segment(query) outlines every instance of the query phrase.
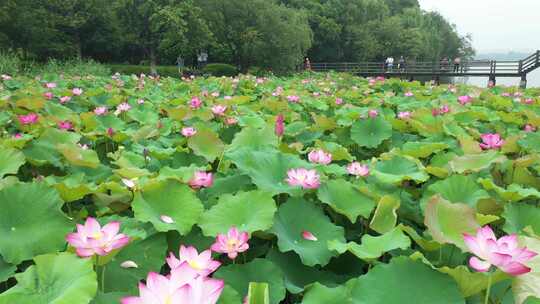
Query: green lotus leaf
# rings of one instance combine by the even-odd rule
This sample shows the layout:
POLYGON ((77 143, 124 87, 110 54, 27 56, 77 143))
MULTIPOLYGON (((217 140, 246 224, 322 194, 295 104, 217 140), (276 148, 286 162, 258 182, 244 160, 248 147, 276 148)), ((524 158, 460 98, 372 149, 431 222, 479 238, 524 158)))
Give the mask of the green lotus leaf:
POLYGON ((58 151, 64 156, 69 163, 75 166, 87 167, 92 168, 97 168, 100 163, 97 153, 93 150, 88 149, 84 149, 75 144, 58 144, 57 147, 58 151))
POLYGON ((15 272, 17 268, 15 265, 12 265, 4 261, 4 260, 0 255, 0 282, 4 282, 5 281, 9 278, 12 277, 15 272))
POLYGON ((498 186, 490 179, 481 178, 479 181, 483 186, 487 190, 493 190, 502 198, 507 201, 512 202, 516 202, 524 199, 529 197, 533 197, 540 200, 540 192, 535 189, 531 188, 525 188, 521 186, 516 184, 512 184, 507 187, 507 189, 498 186))
POLYGON ((274 132, 273 128, 266 126, 262 128, 258 128, 246 127, 236 134, 231 144, 227 150, 232 151, 237 150, 243 148, 250 148, 254 150, 258 150, 262 149, 266 147, 278 147, 278 139, 274 132))
POLYGON ((243 300, 237 291, 229 285, 225 284, 221 294, 218 300, 217 304, 237 304, 242 302, 243 300))
POLYGON ((55 190, 42 183, 22 184, 12 185, 0 190, 0 253, 8 263, 17 264, 25 260, 30 259, 37 255, 62 250, 65 246, 65 236, 75 227, 62 212, 61 207, 63 203, 55 190))
POLYGON ((362 147, 374 148, 378 146, 385 140, 392 136, 392 127, 390 123, 386 121, 383 117, 379 116, 375 118, 370 118, 357 121, 352 125, 351 130, 351 139, 355 142, 362 147))
POLYGON ((463 233, 475 234, 480 225, 477 223, 475 210, 467 205, 459 203, 450 203, 437 195, 432 197, 426 205, 424 222, 434 240, 442 244, 449 243, 453 244, 465 251, 468 251, 463 240, 463 233))
POLYGON ((402 147, 402 154, 417 158, 425 158, 433 154, 441 151, 449 147, 446 143, 424 142, 406 142, 402 147))
POLYGON ((57 254, 49 254, 37 256, 34 259, 35 264, 26 269, 25 272, 16 275, 18 284, 0 295, 0 304, 28 304, 41 303, 56 304, 89 303, 96 293, 97 289, 96 273, 94 272, 91 259, 82 259, 70 253, 61 253, 57 254))
POLYGON ((330 180, 319 188, 317 194, 321 201, 329 205, 337 212, 346 216, 354 224, 360 215, 368 219, 375 205, 372 199, 359 191, 350 183, 342 179, 337 179, 335 180, 330 180))
POLYGON ((205 167, 196 166, 195 164, 191 164, 189 167, 171 168, 167 166, 160 169, 158 179, 173 179, 178 181, 182 183, 188 183, 193 177, 197 171, 206 171, 205 167))
POLYGON ((79 142, 81 135, 73 132, 67 132, 52 128, 47 128, 37 140, 32 141, 30 145, 26 147, 23 151, 28 161, 37 165, 43 165, 47 163, 53 164, 54 166, 61 167, 65 166, 62 162, 63 158, 57 148, 58 145, 63 144, 73 145, 79 142))
MULTIPOLYGON (((532 297, 540 298, 540 255, 538 255, 526 263, 531 268, 531 272, 514 277, 512 281, 512 292, 516 303, 523 303, 527 298, 532 297)), ((520 245, 525 247, 534 252, 540 252, 540 240, 535 237, 520 237, 520 245)))
POLYGON ((526 151, 533 153, 539 151, 540 151, 540 133, 536 132, 530 132, 522 139, 518 141, 518 145, 524 149, 526 151))
POLYGON ((431 240, 427 240, 418 234, 418 232, 411 227, 400 224, 399 226, 402 231, 404 232, 412 239, 423 249, 429 251, 433 251, 441 248, 441 244, 440 244, 435 241, 431 240))
POLYGON ((513 233, 518 233, 522 231, 525 227, 531 227, 535 234, 540 235, 540 209, 532 205, 525 204, 521 203, 512 203, 510 204, 506 204, 502 216, 505 220, 504 226, 503 227, 504 231, 510 234, 513 233))
POLYGON ((403 249, 407 249, 411 244, 410 240, 398 226, 392 230, 380 236, 372 236, 367 234, 363 235, 361 245, 354 242, 350 242, 346 243, 338 240, 332 240, 328 242, 328 248, 341 254, 345 253, 347 251, 351 252, 354 255, 362 260, 371 261, 378 258, 388 251, 394 250, 399 248, 403 249))
POLYGON ((118 292, 106 293, 102 293, 98 292, 98 293, 94 299, 89 303, 92 304, 105 304, 116 303, 120 303, 120 300, 124 297, 131 296, 127 293, 118 292))
POLYGON ((15 149, 2 147, 0 150, 0 178, 7 174, 17 174, 19 167, 25 163, 25 159, 24 154, 19 151, 15 149))
POLYGON ((224 146, 223 142, 219 139, 218 135, 212 131, 203 129, 204 130, 198 130, 196 134, 188 139, 188 146, 193 150, 195 154, 203 157, 209 161, 213 161, 217 158, 221 156, 224 150, 224 146))
POLYGON ((490 198, 489 194, 478 186, 474 178, 469 175, 453 175, 443 180, 438 181, 430 185, 424 195, 426 200, 439 193, 443 199, 453 203, 464 203, 475 209, 478 201, 482 199, 490 198))
POLYGON ((429 177, 424 171, 424 169, 422 165, 408 158, 400 156, 393 156, 391 159, 378 162, 372 171, 374 176, 382 182, 392 184, 400 183, 406 180, 413 180, 419 182, 425 182, 429 177))
POLYGON ((266 258, 271 261, 281 269, 284 274, 285 282, 285 286, 289 292, 296 294, 303 292, 305 287, 315 282, 320 282, 330 286, 335 286, 339 282, 344 281, 344 279, 330 272, 303 265, 298 255, 293 252, 282 253, 275 249, 271 249, 267 255, 266 258))
POLYGON ((296 156, 279 152, 275 150, 254 151, 250 149, 241 149, 227 154, 227 155, 235 164, 239 168, 241 172, 250 176, 253 182, 259 189, 271 193, 272 195, 281 193, 298 194, 303 192, 299 187, 290 187, 285 180, 287 176, 287 170, 294 168, 310 168, 313 166, 300 159, 296 156))
POLYGON ((285 298, 286 291, 284 285, 283 274, 279 268, 270 261, 263 259, 256 259, 244 264, 233 264, 220 267, 214 275, 215 278, 222 279, 239 293, 242 299, 248 294, 249 283, 251 282, 268 283, 270 294, 270 304, 277 304, 285 298))
POLYGON ((345 241, 343 228, 339 226, 334 225, 319 206, 301 199, 293 198, 280 206, 274 220, 273 232, 278 236, 278 246, 281 252, 294 251, 300 256, 302 263, 308 266, 321 265, 326 265, 332 257, 336 254, 327 248, 327 241, 332 240, 345 241), (310 232, 318 239, 315 241, 304 239, 302 235, 304 231, 310 232), (299 214, 308 221, 298 220, 299 214))
POLYGON ((246 231, 250 233, 261 230, 263 231, 273 226, 272 225, 274 214, 277 209, 271 194, 258 190, 246 192, 239 192, 234 195, 230 194, 226 194, 220 197, 218 203, 204 213, 199 221, 199 225, 206 236, 215 236, 220 233, 226 233, 232 226, 236 226, 240 231, 246 231))
POLYGON ((203 211, 203 205, 192 190, 186 185, 173 180, 165 180, 167 181, 152 182, 146 185, 141 191, 136 193, 132 205, 133 210, 136 219, 143 222, 151 222, 158 231, 165 231, 175 230, 182 234, 188 233, 193 225, 198 221, 203 211), (163 215, 171 218, 175 222, 171 223, 166 223, 161 218, 163 215))
MULTIPOLYGON (((145 239, 132 242, 125 247, 116 255, 112 259, 108 264, 99 271, 100 285, 104 287, 103 292, 125 292, 131 294, 137 294, 138 290, 138 282, 146 278, 148 272, 153 271, 157 273, 164 263, 167 250, 167 243, 165 234, 159 233, 151 236, 145 239), (122 268, 121 264, 127 261, 134 261, 138 268, 122 268)), ((178 255, 177 248, 174 253, 178 255)))
POLYGON ((95 184, 85 181, 85 174, 81 173, 76 173, 66 176, 62 177, 52 176, 48 176, 43 180, 49 185, 55 187, 59 194, 62 199, 66 202, 70 202, 81 199, 85 196, 92 193, 96 192, 98 188, 95 184))
POLYGON ((457 156, 451 160, 448 164, 450 169, 454 172, 460 173, 460 174, 468 171, 477 172, 490 167, 493 163, 501 163, 506 160, 506 156, 499 154, 497 151, 492 150, 479 154, 473 154, 461 156, 457 156))
POLYGON ((457 285, 451 277, 435 270, 424 264, 420 261, 414 261, 405 257, 396 257, 388 264, 380 264, 375 267, 365 275, 359 277, 351 288, 351 293, 352 303, 357 304, 402 304, 407 299, 419 303, 442 304, 464 304, 465 300, 461 294, 457 285))
POLYGON ((322 285, 317 282, 310 286, 308 290, 303 297, 302 304, 325 304, 329 303, 352 304, 353 300, 351 297, 351 293, 350 288, 344 285, 332 288, 322 285))
POLYGON ((385 195, 379 200, 378 204, 372 219, 369 225, 371 229, 379 233, 383 234, 390 231, 395 227, 397 220, 397 214, 396 212, 400 205, 400 200, 394 197, 389 195, 385 195))

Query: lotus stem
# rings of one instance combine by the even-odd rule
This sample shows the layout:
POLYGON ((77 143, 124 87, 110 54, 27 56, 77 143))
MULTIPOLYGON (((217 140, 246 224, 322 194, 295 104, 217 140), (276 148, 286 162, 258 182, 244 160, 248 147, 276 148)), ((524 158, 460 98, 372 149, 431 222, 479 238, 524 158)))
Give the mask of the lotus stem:
POLYGON ((489 299, 490 293, 492 282, 492 275, 490 272, 488 275, 488 282, 485 297, 484 304, 488 304, 489 303, 489 299))

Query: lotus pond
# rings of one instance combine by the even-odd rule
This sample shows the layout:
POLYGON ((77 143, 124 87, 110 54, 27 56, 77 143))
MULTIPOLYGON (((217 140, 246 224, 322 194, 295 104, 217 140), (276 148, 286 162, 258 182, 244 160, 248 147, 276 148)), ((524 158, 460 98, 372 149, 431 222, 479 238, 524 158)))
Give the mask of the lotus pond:
POLYGON ((540 147, 540 90, 495 87, 484 89, 465 86, 439 86, 394 80, 360 78, 343 74, 305 74, 289 78, 241 76, 234 78, 159 78, 116 75, 110 77, 45 75, 35 79, 2 74, 0 84, 0 304, 50 303, 237 304, 241 303, 368 304, 540 303, 540 147))

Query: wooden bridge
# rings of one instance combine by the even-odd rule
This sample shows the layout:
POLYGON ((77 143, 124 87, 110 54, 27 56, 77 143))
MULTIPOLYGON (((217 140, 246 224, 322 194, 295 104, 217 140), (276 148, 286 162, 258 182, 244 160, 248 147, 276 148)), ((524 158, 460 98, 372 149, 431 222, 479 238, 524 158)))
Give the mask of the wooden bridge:
POLYGON ((540 67, 540 51, 536 51, 535 53, 521 60, 515 61, 482 60, 462 61, 460 65, 455 67, 453 61, 446 64, 431 62, 406 62, 405 66, 398 68, 397 62, 394 62, 393 68, 388 68, 385 63, 377 62, 313 63, 310 65, 312 70, 318 72, 333 71, 354 73, 358 75, 367 76, 403 77, 412 80, 416 77, 430 77, 438 82, 441 77, 488 77, 490 83, 496 84, 496 77, 521 77, 520 87, 525 88, 527 84, 527 74, 540 67))

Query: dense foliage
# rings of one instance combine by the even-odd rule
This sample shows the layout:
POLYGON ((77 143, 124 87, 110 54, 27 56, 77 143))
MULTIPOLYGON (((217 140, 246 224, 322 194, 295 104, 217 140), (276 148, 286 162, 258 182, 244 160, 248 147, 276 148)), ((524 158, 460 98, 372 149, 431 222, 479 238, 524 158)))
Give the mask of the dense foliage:
MULTIPOLYGON (((194 271, 211 278, 198 278, 180 289, 184 293, 193 283, 216 286, 205 299, 221 294, 219 303, 240 303, 247 294, 268 293, 268 303, 387 303, 480 303, 488 293, 492 303, 534 303, 540 298, 540 257, 533 254, 540 251, 540 179, 539 90, 516 91, 497 87, 485 90, 471 87, 440 87, 380 79, 369 80, 342 74, 306 74, 293 78, 192 78, 182 79, 127 76, 99 77, 71 77, 52 74, 36 78, 2 76, 0 94, 0 277, 1 284, 0 303, 113 303, 124 296, 137 294, 137 282, 149 277, 141 289, 169 283, 169 278, 158 274, 185 275, 194 271), (190 260, 197 251, 212 249, 213 258, 190 260), (476 236, 477 228, 489 224, 498 236, 517 234, 497 240, 487 225, 476 236), (177 253, 181 244, 180 258, 189 262, 177 268, 181 261, 167 253, 177 253)), ((124 303, 139 303, 137 298, 127 298, 124 303)))
POLYGON ((91 58, 103 62, 174 65, 180 55, 187 65, 196 66, 196 54, 202 50, 208 50, 210 62, 230 63, 245 71, 254 66, 278 72, 291 71, 301 66, 304 56, 309 56, 314 61, 368 61, 381 60, 388 56, 404 56, 411 60, 437 60, 444 56, 468 56, 472 54, 469 38, 459 36, 453 26, 437 13, 422 11, 416 0, 199 0, 113 0, 7 0, 0 3, 0 49, 15 51, 26 60, 32 59, 43 60, 50 58, 91 58))

